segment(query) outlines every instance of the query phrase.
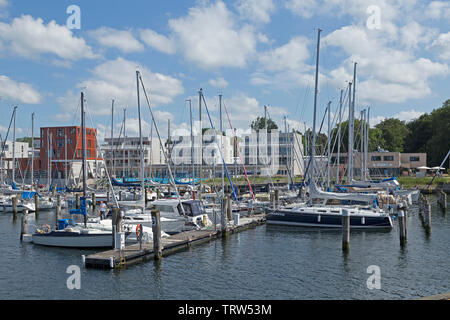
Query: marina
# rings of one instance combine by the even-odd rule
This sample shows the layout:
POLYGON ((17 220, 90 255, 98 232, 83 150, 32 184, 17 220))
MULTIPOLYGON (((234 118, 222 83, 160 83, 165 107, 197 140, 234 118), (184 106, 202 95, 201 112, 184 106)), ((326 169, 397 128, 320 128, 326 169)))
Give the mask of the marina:
MULTIPOLYGON (((94 22, 92 15, 103 5, 83 0, 67 7, 65 25, 55 18, 56 10, 29 3, 29 8, 8 0, 0 0, 0 103, 4 113, 0 125, 0 300, 178 300, 178 316, 253 315, 267 316, 280 311, 270 302, 276 300, 450 300, 449 254, 450 132, 450 100, 447 95, 449 34, 443 34, 440 19, 450 12, 450 5, 437 1, 424 4, 418 2, 370 5, 334 1, 326 6, 312 2, 287 1, 213 0, 151 5, 144 1, 108 4, 94 22), (198 304, 196 300, 237 301, 220 309, 198 304)), ((172 318, 175 311, 167 307, 162 314, 172 318)))
MULTIPOLYGON (((343 254, 341 247, 341 230, 271 226, 265 224, 213 240, 207 239, 204 243, 186 247, 157 261, 152 258, 122 268, 102 269, 83 267, 82 255, 89 256, 104 251, 96 249, 80 249, 49 248, 19 241, 21 215, 0 214, 0 241, 2 245, 2 256, 9 262, 0 265, 1 277, 0 296, 4 299, 168 299, 242 299, 329 299, 416 299, 450 292, 447 249, 449 245, 447 231, 450 226, 448 211, 445 215, 437 205, 435 196, 427 196, 431 205, 431 231, 428 235, 423 226, 416 205, 409 210, 406 221, 408 237, 406 246, 400 247, 398 224, 390 231, 352 230, 350 234, 350 254, 343 254), (81 290, 68 290, 66 285, 68 277, 67 268, 72 265, 78 266, 81 271, 81 290), (372 265, 380 266, 381 273, 381 290, 367 288, 366 283, 370 276, 366 269, 372 265), (228 285, 228 290, 223 290, 223 285, 228 285)), ((54 222, 54 211, 41 211, 37 220, 30 214, 28 223, 39 225, 54 222)))

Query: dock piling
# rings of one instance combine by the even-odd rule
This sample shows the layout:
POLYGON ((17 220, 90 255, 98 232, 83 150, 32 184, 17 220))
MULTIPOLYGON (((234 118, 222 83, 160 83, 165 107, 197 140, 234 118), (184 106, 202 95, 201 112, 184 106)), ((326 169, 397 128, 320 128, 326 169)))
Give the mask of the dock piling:
POLYGON ((34 194, 35 210, 35 215, 36 219, 37 219, 39 212, 39 197, 37 193, 34 194))
POLYGON ((342 218, 342 249, 345 253, 349 251, 350 233, 350 215, 347 209, 342 209, 342 214, 341 212, 342 218))
POLYGON ((15 216, 18 212, 18 200, 17 196, 13 196, 12 198, 12 202, 13 212, 15 216))
POLYGON ((93 191, 92 196, 92 211, 95 212, 96 206, 96 195, 93 191))
POLYGON ((27 233, 27 223, 28 209, 23 209, 23 213, 21 223, 21 228, 20 241, 24 240, 23 239, 23 235, 27 233))
POLYGON ((61 219, 62 215, 61 214, 61 197, 59 193, 57 196, 57 200, 55 216, 55 225, 57 229, 58 227, 58 220, 61 219))
POLYGON ((152 222, 153 242, 153 246, 154 256, 155 260, 161 260, 162 256, 162 250, 161 233, 160 212, 159 210, 152 210, 151 212, 152 218, 152 222))
POLYGON ((275 209, 277 209, 279 205, 279 190, 277 189, 275 189, 274 193, 275 209))
POLYGON ((400 239, 400 245, 403 246, 405 245, 407 240, 406 227, 406 217, 403 209, 399 209, 398 214, 399 233, 400 239))

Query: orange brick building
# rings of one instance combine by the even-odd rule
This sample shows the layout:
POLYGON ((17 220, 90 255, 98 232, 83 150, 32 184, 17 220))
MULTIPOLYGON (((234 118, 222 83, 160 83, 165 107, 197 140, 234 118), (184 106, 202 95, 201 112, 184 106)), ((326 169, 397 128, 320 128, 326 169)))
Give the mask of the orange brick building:
MULTIPOLYGON (((51 158, 52 166, 52 172, 64 172, 65 168, 65 161, 80 160, 82 159, 82 134, 80 126, 69 126, 65 127, 40 127, 40 155, 38 168, 43 171, 47 171, 48 163, 48 159, 51 158)), ((97 129, 90 128, 86 128, 86 160, 95 160, 97 155, 97 129)), ((70 170, 70 164, 68 164, 67 170, 70 170)))

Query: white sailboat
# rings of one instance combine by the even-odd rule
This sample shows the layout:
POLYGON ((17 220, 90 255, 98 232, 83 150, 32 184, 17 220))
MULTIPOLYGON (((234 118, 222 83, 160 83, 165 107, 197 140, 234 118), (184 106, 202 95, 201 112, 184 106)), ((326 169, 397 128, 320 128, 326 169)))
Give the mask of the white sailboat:
MULTIPOLYGON (((83 197, 80 198, 81 202, 80 209, 71 210, 70 214, 82 214, 84 217, 84 224, 75 224, 69 219, 65 219, 59 220, 59 225, 57 230, 51 230, 51 228, 39 228, 32 236, 32 243, 40 245, 58 247, 85 248, 92 248, 107 247, 109 248, 113 246, 113 234, 111 225, 111 229, 102 225, 97 224, 87 226, 86 190, 86 133, 85 124, 84 101, 84 95, 81 91, 81 116, 82 138, 82 166, 83 188, 83 197)), ((112 224, 111 219, 104 223, 112 224)))
MULTIPOLYGON (((350 213, 350 224, 351 228, 392 228, 392 221, 388 211, 384 211, 376 206, 376 194, 357 194, 325 192, 317 189, 314 176, 316 120, 318 85, 320 34, 321 30, 319 28, 317 43, 316 65, 313 126, 312 132, 313 136, 310 156, 311 162, 309 192, 309 200, 307 204, 300 204, 292 208, 285 208, 269 210, 266 216, 266 224, 287 225, 313 227, 342 228, 342 210, 345 209, 350 213), (313 199, 321 199, 325 202, 328 198, 343 201, 355 201, 365 204, 361 205, 341 205, 337 206, 313 205, 313 199)), ((349 170, 349 179, 352 180, 351 170, 349 170)), ((350 135, 349 141, 352 141, 352 133, 350 135)), ((353 142, 349 142, 349 146, 352 146, 353 142)), ((351 164, 351 155, 348 160, 351 164)))

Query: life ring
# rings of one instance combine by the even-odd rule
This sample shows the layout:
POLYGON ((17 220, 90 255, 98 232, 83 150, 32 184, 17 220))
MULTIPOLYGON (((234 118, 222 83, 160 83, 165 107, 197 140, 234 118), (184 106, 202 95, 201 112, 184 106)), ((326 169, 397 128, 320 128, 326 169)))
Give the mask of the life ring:
POLYGON ((141 224, 138 224, 136 227, 136 236, 139 238, 141 234, 141 232, 143 229, 141 224))

